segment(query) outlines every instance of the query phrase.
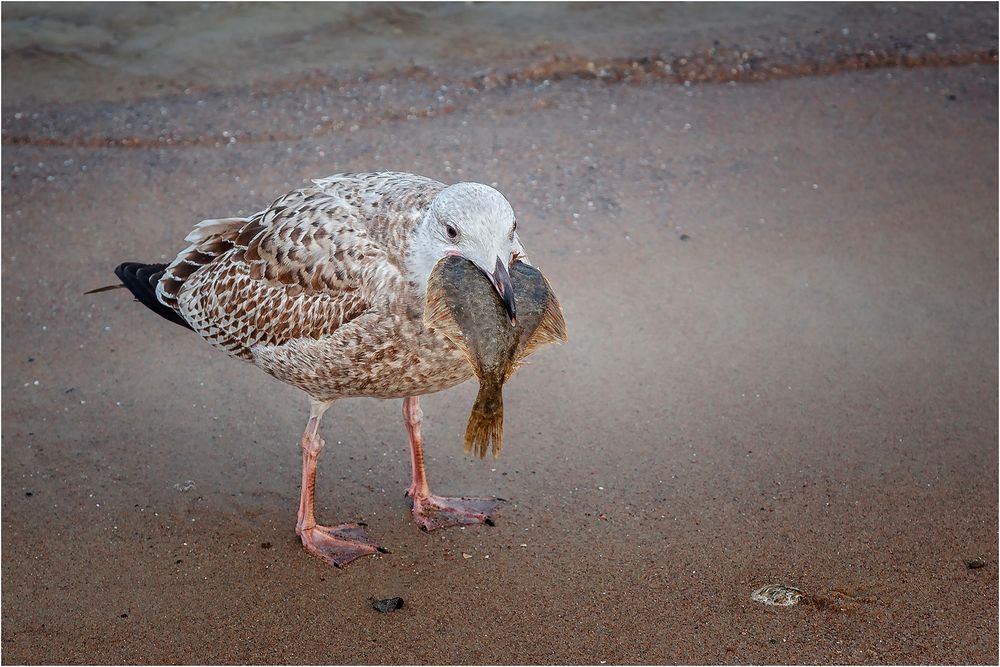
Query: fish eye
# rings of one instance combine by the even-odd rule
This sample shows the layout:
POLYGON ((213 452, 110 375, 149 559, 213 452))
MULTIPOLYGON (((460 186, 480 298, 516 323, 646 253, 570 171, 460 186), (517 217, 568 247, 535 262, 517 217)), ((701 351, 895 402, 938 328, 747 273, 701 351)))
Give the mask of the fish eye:
POLYGON ((447 234, 450 239, 455 239, 458 235, 458 231, 454 226, 450 225, 445 225, 445 229, 447 234))

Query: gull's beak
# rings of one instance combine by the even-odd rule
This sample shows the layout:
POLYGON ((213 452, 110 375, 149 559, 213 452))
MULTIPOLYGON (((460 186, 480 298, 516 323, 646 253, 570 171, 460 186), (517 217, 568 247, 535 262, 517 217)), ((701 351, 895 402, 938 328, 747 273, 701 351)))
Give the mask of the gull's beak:
POLYGON ((514 296, 514 291, 511 282, 510 276, 507 267, 498 257, 497 259, 494 271, 490 274, 490 278, 495 288, 500 296, 509 317, 512 325, 516 326, 516 310, 514 296))

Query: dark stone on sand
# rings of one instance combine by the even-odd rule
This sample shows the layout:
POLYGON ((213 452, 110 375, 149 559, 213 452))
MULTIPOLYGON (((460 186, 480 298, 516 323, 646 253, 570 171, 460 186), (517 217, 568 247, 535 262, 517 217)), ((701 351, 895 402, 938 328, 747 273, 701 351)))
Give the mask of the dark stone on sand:
POLYGON ((375 610, 383 613, 387 613, 402 608, 404 605, 404 600, 400 597, 394 597, 392 598, 381 599, 372 601, 372 605, 375 610))
POLYGON ((967 559, 966 564, 969 569, 978 569, 983 567, 987 564, 985 559, 981 558, 974 558, 972 559, 967 559))
POLYGON ((270 542, 262 542, 260 546, 263 549, 268 549, 272 547, 272 543, 270 542))
POLYGON ((689 235, 685 234, 681 234, 678 238, 682 241, 688 241, 692 238, 689 235))

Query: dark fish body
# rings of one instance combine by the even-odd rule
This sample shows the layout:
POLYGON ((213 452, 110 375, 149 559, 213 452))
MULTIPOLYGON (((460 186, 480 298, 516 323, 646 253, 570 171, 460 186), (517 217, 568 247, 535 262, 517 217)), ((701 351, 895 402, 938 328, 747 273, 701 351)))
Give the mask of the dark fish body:
POLYGON ((548 283, 538 270, 522 262, 515 262, 509 271, 517 309, 516 326, 512 325, 503 303, 487 276, 468 260, 455 256, 448 256, 438 262, 429 277, 424 317, 425 323, 441 331, 466 354, 481 385, 469 419, 465 436, 465 453, 474 451, 482 458, 490 448, 495 458, 502 448, 503 424, 503 408, 502 387, 526 356, 542 345, 567 341, 565 322, 559 305, 548 283))

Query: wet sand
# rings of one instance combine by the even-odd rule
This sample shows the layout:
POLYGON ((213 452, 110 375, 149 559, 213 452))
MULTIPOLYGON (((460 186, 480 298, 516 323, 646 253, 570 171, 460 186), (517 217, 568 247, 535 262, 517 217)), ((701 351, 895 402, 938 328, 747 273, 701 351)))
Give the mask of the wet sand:
MULTIPOLYGON (((689 85, 575 75, 464 86, 476 65, 471 57, 412 81, 395 70, 346 79, 340 71, 293 78, 285 88, 255 81, 192 90, 52 101, 29 93, 3 97, 2 647, 5 663, 676 663, 995 663, 997 659, 997 65, 888 68, 751 83, 689 85), (83 296, 83 290, 108 283, 118 261, 166 259, 201 218, 249 213, 310 178, 335 172, 389 168, 494 184, 512 200, 526 246, 559 295, 570 331, 570 344, 541 350, 508 385, 504 454, 499 460, 466 460, 460 443, 476 383, 425 398, 429 481, 441 493, 494 494, 510 499, 495 526, 421 534, 407 516, 408 454, 399 401, 345 400, 328 413, 317 488, 317 515, 326 522, 361 520, 392 553, 334 570, 304 554, 294 535, 300 460, 297 441, 308 412, 303 395, 220 353, 118 293, 83 296), (830 603, 771 609, 749 599, 754 589, 769 582, 795 586, 830 603), (367 600, 399 595, 406 607, 379 615, 367 600)), ((906 27, 914 35, 934 32, 936 53, 996 53, 995 6, 926 9, 906 27), (971 24, 991 35, 949 42, 971 24)), ((830 58, 826 43, 767 55, 771 62, 830 58)), ((721 21, 708 25, 722 40, 744 28, 721 21)), ((830 34, 843 27, 829 16, 807 17, 830 34)), ((497 70, 530 71, 512 59, 497 70)))

